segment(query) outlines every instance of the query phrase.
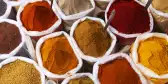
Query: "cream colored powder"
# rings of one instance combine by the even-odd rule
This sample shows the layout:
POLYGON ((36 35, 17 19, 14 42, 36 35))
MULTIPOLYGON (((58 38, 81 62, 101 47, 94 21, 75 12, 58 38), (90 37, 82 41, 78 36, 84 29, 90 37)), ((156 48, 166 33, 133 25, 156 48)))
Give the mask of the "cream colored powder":
POLYGON ((75 14, 81 12, 82 12, 91 8, 92 8, 92 6, 90 0, 58 0, 58 4, 59 6, 65 14, 66 15, 70 15, 75 14))
POLYGON ((168 0, 153 0, 152 4, 154 8, 163 12, 167 13, 168 11, 168 0))

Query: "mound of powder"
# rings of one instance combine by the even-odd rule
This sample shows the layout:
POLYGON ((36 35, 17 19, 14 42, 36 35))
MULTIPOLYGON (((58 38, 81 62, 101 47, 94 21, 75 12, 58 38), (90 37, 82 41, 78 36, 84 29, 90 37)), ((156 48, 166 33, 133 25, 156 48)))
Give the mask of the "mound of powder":
POLYGON ((51 38, 46 40, 43 44, 41 48, 41 52, 43 64, 44 67, 51 72, 57 74, 64 74, 69 71, 75 68, 76 66, 77 68, 78 61, 71 46, 70 45, 68 39, 64 36, 62 34, 62 36, 51 38))
POLYGON ((58 4, 59 6, 65 14, 66 15, 71 15, 81 12, 85 11, 91 8, 92 8, 92 4, 91 4, 90 0, 58 0, 58 4))
POLYGON ((142 84, 138 75, 137 74, 132 68, 129 63, 126 59, 115 59, 115 60, 101 65, 99 66, 98 77, 101 84, 142 84))
POLYGON ((0 84, 41 84, 41 81, 40 74, 36 69, 33 64, 30 64, 26 62, 19 60, 17 60, 13 62, 3 66, 0 70, 0 84))
POLYGON ((39 2, 30 3, 27 5, 25 7, 22 13, 21 14, 21 20, 25 28, 29 31, 42 31, 46 30, 52 26, 58 19, 57 17, 51 8, 51 7, 48 2, 44 1, 37 1, 39 2))
POLYGON ((105 31, 104 32, 103 26, 100 22, 94 21, 88 19, 84 21, 79 23, 79 24, 75 30, 74 35, 74 37, 79 47, 83 52, 86 55, 94 56, 95 57, 99 57, 104 55, 111 45, 111 38, 109 34, 105 31))
POLYGON ((152 3, 152 4, 154 8, 163 12, 168 13, 168 0, 153 0, 152 3))
POLYGON ((118 32, 126 34, 131 34, 142 33, 146 32, 150 30, 150 20, 148 12, 145 7, 141 5, 134 0, 115 0, 113 4, 111 6, 107 14, 108 18, 110 15, 112 10, 115 9, 116 13, 115 16, 111 22, 111 24, 118 32))
POLYGON ((167 74, 168 72, 168 43, 166 39, 162 38, 154 37, 150 37, 152 38, 149 38, 145 40, 140 42, 138 50, 139 62, 141 63, 148 68, 152 70, 159 75, 167 74))
POLYGON ((71 81, 67 84, 94 84, 92 80, 93 79, 91 79, 88 77, 80 77, 82 78, 78 78, 70 80, 71 81))
POLYGON ((0 52, 1 54, 5 54, 9 53, 17 47, 21 42, 21 35, 19 31, 18 27, 13 24, 7 23, 8 22, 4 22, 0 23, 0 52))
POLYGON ((7 4, 2 0, 0 0, 0 16, 1 16, 5 13, 7 8, 7 4))

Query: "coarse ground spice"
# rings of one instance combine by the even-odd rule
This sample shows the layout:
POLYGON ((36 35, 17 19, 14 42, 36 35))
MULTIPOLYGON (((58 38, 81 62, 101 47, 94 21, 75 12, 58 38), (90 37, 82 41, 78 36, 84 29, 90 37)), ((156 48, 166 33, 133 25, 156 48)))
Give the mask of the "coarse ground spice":
POLYGON ((74 37, 78 45, 81 50, 85 55, 89 55, 95 57, 100 57, 104 55, 111 45, 111 42, 112 40, 110 36, 107 32, 108 31, 104 31, 103 26, 100 22, 95 21, 87 19, 79 23, 77 27, 74 32, 74 37))
POLYGON ((30 3, 27 5, 25 7, 22 13, 21 14, 21 20, 25 28, 29 31, 42 31, 46 30, 52 26, 58 19, 57 17, 51 8, 51 7, 48 2, 44 1, 36 1, 38 2, 30 3))
POLYGON ((7 8, 7 4, 2 0, 0 0, 0 16, 1 16, 5 13, 7 8))
POLYGON ((70 44, 69 43, 68 39, 63 35, 61 36, 60 36, 48 39, 44 42, 41 48, 41 53, 42 57, 43 65, 46 69, 53 73, 62 75, 63 74, 64 74, 69 71, 75 68, 76 66, 77 68, 78 61, 70 44))
POLYGON ((67 84, 94 84, 92 80, 93 79, 91 79, 88 77, 80 77, 82 78, 78 78, 70 80, 71 81, 67 84))
POLYGON ((109 9, 108 13, 107 14, 108 18, 109 16, 110 15, 112 10, 115 9, 116 13, 115 16, 111 22, 111 24, 118 32, 126 34, 131 34, 142 33, 146 32, 150 30, 150 20, 148 12, 145 8, 134 0, 115 0, 114 2, 109 9))
POLYGON ((9 53, 17 47, 21 42, 21 35, 19 31, 18 27, 13 24, 7 23, 8 22, 4 22, 0 23, 0 52, 1 54, 5 54, 9 53))
POLYGON ((114 61, 103 64, 99 66, 99 68, 98 77, 101 84, 141 84, 140 78, 139 77, 135 71, 133 70, 128 61, 124 58, 122 59, 115 59, 114 61))
POLYGON ((166 39, 162 38, 154 37, 150 37, 152 38, 149 38, 145 40, 140 42, 138 49, 139 62, 148 68, 152 70, 159 75, 167 74, 168 72, 168 43, 166 39))
POLYGON ((1 68, 0 69, 0 84, 41 84, 41 81, 40 74, 33 65, 34 64, 30 64, 26 62, 19 60, 17 60, 15 61, 5 65, 1 68))

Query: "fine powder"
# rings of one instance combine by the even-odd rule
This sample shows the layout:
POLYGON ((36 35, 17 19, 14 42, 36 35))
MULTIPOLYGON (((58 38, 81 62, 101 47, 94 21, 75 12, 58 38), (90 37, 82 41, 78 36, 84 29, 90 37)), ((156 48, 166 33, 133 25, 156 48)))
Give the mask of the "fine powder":
POLYGON ((142 33, 146 32, 150 30, 150 20, 148 12, 144 7, 139 4, 134 0, 115 0, 113 4, 111 6, 107 14, 109 18, 109 14, 110 15, 112 10, 115 9, 116 13, 115 12, 115 16, 112 21, 111 24, 118 32, 126 34, 131 34, 142 33))
POLYGON ((153 7, 156 9, 161 11, 165 13, 168 13, 168 0, 153 0, 152 3, 153 7))
POLYGON ((59 6, 65 14, 66 15, 71 15, 85 11, 91 8, 92 8, 92 4, 91 4, 90 0, 58 0, 58 4, 59 6))
POLYGON ((0 45, 1 49, 0 47, 0 53, 3 54, 8 54, 9 53, 17 47, 21 42, 21 35, 19 31, 18 27, 13 24, 7 23, 8 22, 3 22, 1 23, 0 24, 0 45))
POLYGON ((1 16, 5 13, 7 8, 7 4, 2 0, 0 0, 0 16, 1 16))
POLYGON ((30 64, 26 62, 19 60, 17 60, 13 62, 3 66, 0 70, 0 84, 41 84, 41 81, 40 74, 36 69, 33 64, 30 64))
POLYGON ((91 79, 88 77, 83 77, 79 78, 70 80, 71 81, 67 84, 94 84, 92 80, 93 79, 91 79))
POLYGON ((105 31, 104 32, 103 26, 100 22, 94 21, 88 19, 84 21, 79 23, 79 24, 75 30, 74 35, 74 37, 78 45, 81 50, 86 55, 88 55, 96 57, 100 57, 104 55, 111 45, 111 38, 109 34, 105 31))
POLYGON ((114 61, 110 62, 109 62, 105 64, 100 65, 99 68, 98 77, 101 83, 102 84, 141 84, 140 78, 139 77, 135 71, 133 70, 128 61, 124 58, 125 59, 115 59, 114 61))
POLYGON ((62 36, 57 37, 48 39, 44 42, 41 48, 41 52, 43 64, 44 67, 51 72, 57 74, 64 74, 69 71, 75 68, 76 66, 77 68, 78 61, 71 46, 70 46, 69 42, 66 37, 62 35, 62 36))
POLYGON ((27 5, 25 7, 22 13, 21 14, 21 20, 25 28, 29 31, 42 31, 46 30, 52 26, 58 19, 53 11, 50 6, 48 2, 44 1, 37 1, 39 2, 30 3, 27 5))
POLYGON ((168 72, 168 42, 165 40, 167 39, 155 37, 150 37, 152 38, 149 38, 145 40, 140 42, 138 50, 139 62, 148 68, 152 70, 159 75, 167 74, 168 72))

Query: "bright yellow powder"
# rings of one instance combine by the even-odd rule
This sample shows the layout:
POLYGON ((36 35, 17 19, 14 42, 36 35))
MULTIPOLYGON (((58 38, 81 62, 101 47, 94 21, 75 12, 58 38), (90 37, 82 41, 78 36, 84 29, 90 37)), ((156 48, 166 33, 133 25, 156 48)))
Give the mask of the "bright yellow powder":
POLYGON ((162 75, 168 73, 168 43, 165 39, 156 37, 152 37, 152 38, 147 39, 141 42, 140 43, 138 50, 139 59, 140 63, 141 63, 148 68, 152 70, 159 75, 162 75))

